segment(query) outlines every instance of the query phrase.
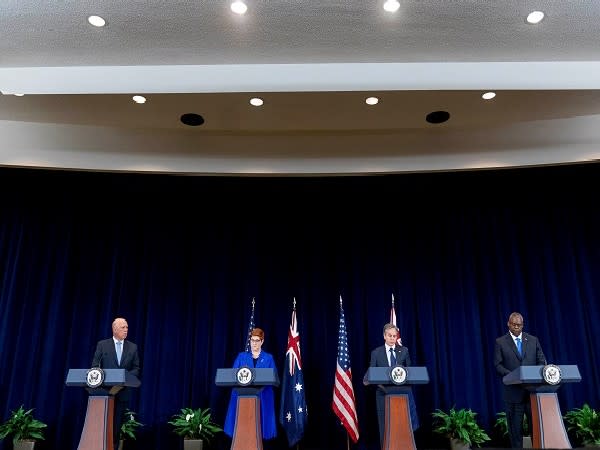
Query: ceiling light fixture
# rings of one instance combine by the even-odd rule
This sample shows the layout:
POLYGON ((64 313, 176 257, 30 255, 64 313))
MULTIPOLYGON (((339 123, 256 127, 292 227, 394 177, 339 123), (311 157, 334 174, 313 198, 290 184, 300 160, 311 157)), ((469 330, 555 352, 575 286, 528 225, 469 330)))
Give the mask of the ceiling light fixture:
POLYGON ((144 96, 138 95, 134 95, 132 98, 133 101, 138 104, 143 104, 146 102, 146 98, 144 96))
POLYGON ((184 124, 190 126, 199 126, 203 124, 204 124, 205 120, 204 119, 201 115, 194 113, 185 113, 187 114, 183 114, 180 118, 180 121, 184 124))
POLYGON ((497 93, 489 91, 491 92, 487 92, 481 95, 484 100, 489 100, 493 99, 496 95, 496 94, 497 93))
POLYGON ((99 16, 94 15, 87 17, 88 22, 92 25, 96 27, 102 27, 106 25, 106 23, 105 19, 99 16))
POLYGON ((378 104, 379 100, 377 97, 367 97, 365 101, 366 104, 372 106, 378 104))
POLYGON ((439 111, 434 111, 428 114, 427 113, 426 120, 427 122, 433 124, 438 124, 443 123, 449 120, 451 114, 446 111, 441 110, 439 111))
POLYGON ((248 9, 246 4, 242 1, 240 0, 234 1, 236 2, 231 3, 231 9, 234 13, 239 14, 241 15, 246 13, 247 9, 248 9))
POLYGON ((542 21, 545 15, 544 12, 540 11, 532 11, 527 17, 527 22, 531 24, 537 24, 542 21))
POLYGON ((260 98, 257 97, 255 98, 250 99, 250 104, 254 106, 262 106, 264 103, 264 101, 260 98))
POLYGON ((386 0, 383 6, 384 10, 391 13, 395 12, 399 9, 400 5, 400 3, 396 0, 386 0))
POLYGON ((13 93, 14 96, 21 97, 25 95, 26 94, 20 93, 13 93))

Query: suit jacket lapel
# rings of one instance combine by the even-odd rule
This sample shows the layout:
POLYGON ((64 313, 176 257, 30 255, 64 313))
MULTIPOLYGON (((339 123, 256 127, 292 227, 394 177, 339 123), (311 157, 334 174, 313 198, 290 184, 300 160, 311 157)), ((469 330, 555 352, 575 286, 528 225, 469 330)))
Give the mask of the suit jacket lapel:
MULTIPOLYGON (((509 333, 506 337, 507 340, 509 345, 512 349, 516 357, 520 360, 522 360, 522 356, 519 353, 517 348, 516 343, 511 334, 509 333)), ((524 344, 522 340, 522 350, 524 350, 524 344)))
POLYGON ((524 359, 526 354, 526 352, 529 342, 525 333, 522 333, 522 359, 524 359))
POLYGON ((121 364, 119 364, 119 368, 120 367, 124 366, 125 361, 128 354, 129 348, 128 342, 125 339, 123 342, 123 349, 121 357, 121 364))
POLYGON ((110 353, 113 359, 116 366, 118 367, 118 361, 116 351, 116 346, 115 341, 111 338, 109 341, 110 349, 110 353))

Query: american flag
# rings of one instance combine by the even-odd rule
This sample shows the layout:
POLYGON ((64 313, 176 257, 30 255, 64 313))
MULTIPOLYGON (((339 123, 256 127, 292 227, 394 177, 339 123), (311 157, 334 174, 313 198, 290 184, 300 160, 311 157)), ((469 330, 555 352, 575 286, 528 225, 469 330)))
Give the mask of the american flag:
POLYGON ((352 382, 352 378, 350 358, 348 347, 347 334, 341 296, 340 299, 340 317, 338 343, 338 350, 336 364, 336 370, 333 396, 332 409, 346 429, 349 437, 356 443, 359 437, 358 422, 356 411, 356 404, 352 382))
POLYGON ((286 355, 286 362, 283 373, 283 380, 281 394, 280 422, 287 435, 289 446, 291 447, 301 440, 304 434, 304 430, 307 420, 307 412, 300 349, 300 341, 299 334, 297 330, 297 323, 295 303, 295 298, 291 322, 288 333, 288 341, 286 355))
POLYGON ((249 322, 247 334, 246 349, 245 349, 247 352, 250 351, 250 345, 251 333, 254 328, 255 328, 254 316, 255 308, 255 300, 253 296, 252 301, 252 305, 251 314, 249 322))

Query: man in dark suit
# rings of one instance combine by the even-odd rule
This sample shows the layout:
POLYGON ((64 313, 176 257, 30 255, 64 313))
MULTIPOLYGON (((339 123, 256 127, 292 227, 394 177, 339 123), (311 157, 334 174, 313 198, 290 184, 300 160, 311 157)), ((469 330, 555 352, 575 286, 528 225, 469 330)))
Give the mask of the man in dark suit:
MULTIPOLYGON (((92 367, 98 367, 106 369, 124 369, 131 374, 139 378, 140 374, 140 363, 138 352, 137 345, 130 341, 126 341, 128 330, 128 322, 123 318, 116 318, 112 324, 112 330, 113 334, 112 338, 99 341, 96 348, 92 363, 92 367)), ((120 429, 125 411, 128 406, 130 398, 130 389, 124 388, 115 395, 114 408, 113 433, 114 449, 118 448, 120 429)))
MULTIPOLYGON (((509 315, 508 324, 509 333, 497 338, 495 342, 494 365, 499 376, 503 377, 521 366, 536 365, 546 365, 546 359, 538 339, 534 336, 523 332, 523 316, 516 311, 509 315)), ((503 385, 504 392, 503 396, 509 434, 512 448, 522 448, 523 433, 522 426, 524 414, 528 416, 531 427, 531 413, 528 392, 519 385, 503 385)))
MULTIPOLYGON (((385 344, 374 349, 371 353, 370 367, 385 367, 400 366, 407 367, 411 365, 410 355, 408 349, 398 343, 399 339, 399 331, 395 324, 389 323, 383 327, 383 335, 385 344)), ((383 439, 385 419, 385 391, 379 386, 376 393, 376 400, 379 430, 380 442, 383 443, 383 439)), ((410 400, 411 418, 413 421, 413 429, 417 428, 416 417, 416 409, 413 415, 414 402, 411 396, 410 400)))

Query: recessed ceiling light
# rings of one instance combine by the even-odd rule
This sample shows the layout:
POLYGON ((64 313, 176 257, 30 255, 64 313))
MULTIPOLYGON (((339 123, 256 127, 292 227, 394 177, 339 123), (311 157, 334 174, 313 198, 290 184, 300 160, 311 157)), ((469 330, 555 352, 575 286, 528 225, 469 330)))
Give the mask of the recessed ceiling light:
POLYGON ((21 97, 25 95, 26 94, 20 93, 13 93, 14 96, 21 97))
POLYGON ((544 12, 540 11, 532 11, 527 17, 527 22, 531 24, 536 24, 542 21, 545 15, 544 12))
POLYGON ((489 91, 491 92, 487 92, 481 95, 484 100, 489 100, 493 99, 496 95, 496 94, 497 93, 489 91))
POLYGON ((254 106, 261 106, 265 103, 264 102, 261 98, 254 98, 250 99, 250 104, 254 106))
POLYGON ((88 22, 92 25, 96 27, 102 27, 106 25, 106 23, 105 19, 99 16, 94 15, 87 17, 88 22))
POLYGON ((386 0, 383 6, 384 10, 388 12, 395 12, 399 9, 400 5, 400 3, 396 0, 386 0))
POLYGON ((379 100, 377 97, 368 97, 367 99, 366 97, 365 103, 368 105, 374 105, 378 104, 379 100))
POLYGON ((144 96, 138 95, 136 95, 132 97, 132 99, 135 103, 139 104, 143 104, 146 102, 146 98, 144 96))
POLYGON ((231 9, 234 13, 239 14, 241 15, 246 13, 247 9, 248 9, 246 4, 242 1, 238 0, 232 3, 231 4, 231 9))

